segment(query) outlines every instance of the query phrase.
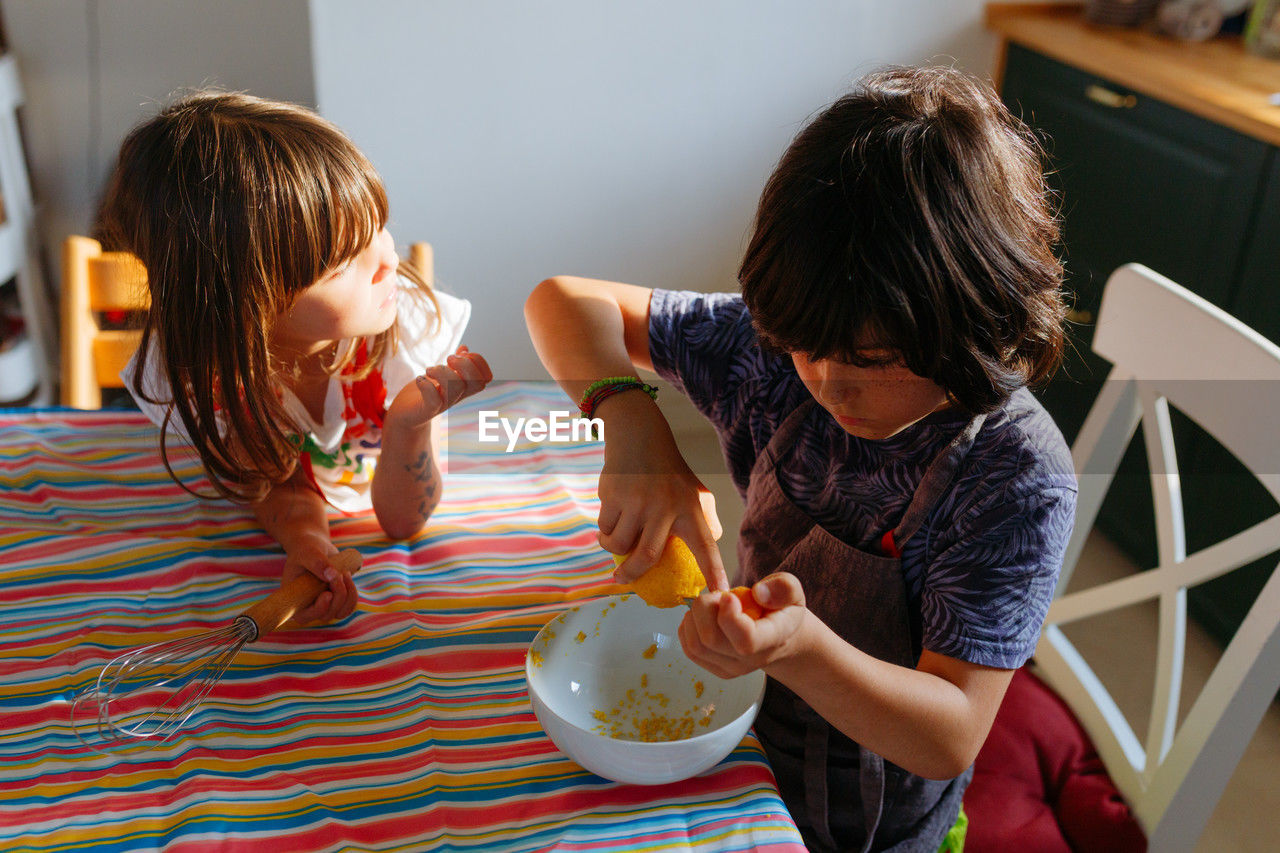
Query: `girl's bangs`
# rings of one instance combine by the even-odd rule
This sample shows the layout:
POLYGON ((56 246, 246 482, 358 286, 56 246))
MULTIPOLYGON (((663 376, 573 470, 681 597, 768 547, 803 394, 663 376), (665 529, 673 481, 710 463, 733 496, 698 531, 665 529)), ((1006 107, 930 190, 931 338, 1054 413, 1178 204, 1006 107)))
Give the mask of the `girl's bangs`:
POLYGON ((329 225, 328 248, 323 259, 324 271, 328 271, 352 260, 366 248, 386 225, 389 217, 388 201, 381 182, 369 167, 332 188, 333 209, 329 225))

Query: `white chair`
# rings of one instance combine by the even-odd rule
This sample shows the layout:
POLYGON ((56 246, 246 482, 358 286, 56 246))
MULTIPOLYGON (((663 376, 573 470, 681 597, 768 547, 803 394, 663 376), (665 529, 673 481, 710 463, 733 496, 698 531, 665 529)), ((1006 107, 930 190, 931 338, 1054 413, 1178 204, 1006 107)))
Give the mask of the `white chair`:
POLYGON ((1036 670, 1074 710, 1156 851, 1192 850, 1280 683, 1280 571, 1273 572, 1179 727, 1178 710, 1184 659, 1187 589, 1280 549, 1280 514, 1190 555, 1186 554, 1182 500, 1169 413, 1172 404, 1235 455, 1278 501, 1280 491, 1280 348, 1215 306, 1141 265, 1129 264, 1114 272, 1105 286, 1092 348, 1114 365, 1072 448, 1080 489, 1075 532, 1067 550, 1060 583, 1035 654, 1036 670), (1156 519, 1159 564, 1154 569, 1063 595, 1117 466, 1140 422, 1148 455, 1156 519), (1061 629, 1068 623, 1154 599, 1158 602, 1158 640, 1152 707, 1145 743, 1138 738, 1106 688, 1061 629))

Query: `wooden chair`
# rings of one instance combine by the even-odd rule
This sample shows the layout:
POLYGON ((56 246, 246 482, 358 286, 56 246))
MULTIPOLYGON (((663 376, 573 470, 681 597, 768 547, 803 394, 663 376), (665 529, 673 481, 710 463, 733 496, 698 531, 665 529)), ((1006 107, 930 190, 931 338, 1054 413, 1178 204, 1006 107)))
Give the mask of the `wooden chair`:
POLYGON ((428 284, 434 287, 434 263, 433 248, 430 243, 422 242, 410 244, 408 262, 413 265, 428 284))
MULTIPOLYGON (((146 312, 150 304, 145 268, 133 255, 123 252, 103 252, 99 241, 75 234, 65 240, 63 250, 63 280, 61 322, 62 351, 61 399, 64 406, 94 410, 102 406, 102 389, 125 387, 120 375, 140 342, 140 332, 135 329, 103 328, 102 317, 113 312, 146 312)), ((429 284, 433 284, 433 252, 430 244, 421 242, 410 245, 409 259, 429 284)))
POLYGON ((1168 407, 1175 406, 1231 452, 1280 501, 1280 443, 1274 429, 1280 421, 1280 348, 1213 305, 1143 266, 1132 264, 1119 268, 1106 283, 1092 348, 1115 364, 1072 449, 1080 484, 1076 527, 1035 657, 1037 672, 1075 712, 1155 851, 1192 850, 1280 683, 1280 571, 1272 572, 1181 725, 1178 706, 1183 669, 1187 589, 1280 550, 1280 513, 1195 553, 1186 554, 1183 505, 1168 407), (1140 422, 1147 450, 1156 518, 1159 563, 1154 569, 1063 595, 1122 455, 1140 422), (1063 625, 1153 599, 1158 602, 1159 620, 1152 708, 1145 739, 1136 735, 1106 688, 1063 631, 1063 625))
POLYGON ((145 268, 132 254, 121 252, 104 252, 98 241, 82 236, 70 236, 63 243, 63 284, 61 302, 61 398, 63 405, 75 408, 96 409, 101 407, 103 388, 124 388, 120 375, 140 341, 140 332, 135 329, 103 328, 103 317, 111 312, 130 312, 147 311, 149 303, 145 268))

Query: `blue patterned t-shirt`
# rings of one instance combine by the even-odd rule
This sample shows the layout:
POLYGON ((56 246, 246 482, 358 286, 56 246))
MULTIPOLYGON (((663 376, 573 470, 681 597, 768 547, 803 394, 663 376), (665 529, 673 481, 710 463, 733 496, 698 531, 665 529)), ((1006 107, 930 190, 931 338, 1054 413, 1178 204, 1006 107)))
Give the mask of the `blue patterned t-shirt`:
MULTIPOLYGON (((922 528, 900 547, 915 647, 984 666, 1017 669, 1032 655, 1053 592, 1074 519, 1077 486, 1069 449, 1051 417, 1026 389, 1020 389, 1001 408, 989 414, 952 485, 934 507, 922 528)), ((741 296, 725 293, 706 294, 656 290, 650 302, 649 350, 656 372, 682 390, 716 428, 735 485, 744 496, 752 466, 786 416, 811 397, 788 358, 762 351, 741 296)), ((900 521, 926 468, 969 420, 958 409, 936 412, 886 440, 866 440, 848 434, 821 406, 813 406, 794 443, 779 459, 777 473, 783 492, 813 520, 851 547, 878 553, 880 538, 900 521)))

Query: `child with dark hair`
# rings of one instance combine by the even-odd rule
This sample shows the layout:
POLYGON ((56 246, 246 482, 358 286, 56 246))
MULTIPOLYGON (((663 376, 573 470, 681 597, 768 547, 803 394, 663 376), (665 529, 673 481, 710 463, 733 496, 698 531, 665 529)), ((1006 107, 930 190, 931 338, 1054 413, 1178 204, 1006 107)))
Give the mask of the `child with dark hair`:
POLYGON ((433 420, 451 405, 483 388, 493 376, 484 358, 458 345, 471 312, 468 302, 434 291, 413 266, 401 263, 387 229, 388 207, 385 189, 373 166, 336 126, 304 107, 236 93, 202 91, 179 99, 133 129, 122 146, 99 213, 99 233, 107 248, 133 252, 146 268, 151 301, 138 350, 124 374, 139 407, 161 427, 161 449, 168 467, 168 439, 175 436, 196 452, 217 495, 249 505, 260 523, 285 549, 284 581, 307 571, 327 581, 328 589, 294 617, 299 624, 345 617, 357 606, 357 592, 351 576, 334 568, 327 509, 373 510, 387 535, 405 539, 420 530, 440 499, 441 477, 433 450, 433 420))
POLYGON ((681 624, 681 644, 692 659, 725 678, 763 667, 770 679, 757 727, 789 809, 813 849, 935 851, 957 819, 964 788, 1013 672, 1033 653, 1074 520, 1076 484, 1069 451, 1055 424, 1027 389, 1050 378, 1063 349, 1061 267, 1053 252, 1058 233, 1034 138, 986 85, 949 68, 898 68, 871 75, 805 127, 788 148, 764 190, 740 274, 741 295, 674 292, 566 277, 544 280, 525 304, 532 338, 549 372, 604 423, 605 461, 599 482, 601 545, 631 555, 618 569, 619 580, 633 580, 655 562, 670 534, 687 540, 710 585, 681 624), (731 594, 715 544, 715 509, 679 449, 635 368, 652 369, 681 389, 715 426, 746 509, 739 540, 741 579, 770 613, 754 622, 731 594))

